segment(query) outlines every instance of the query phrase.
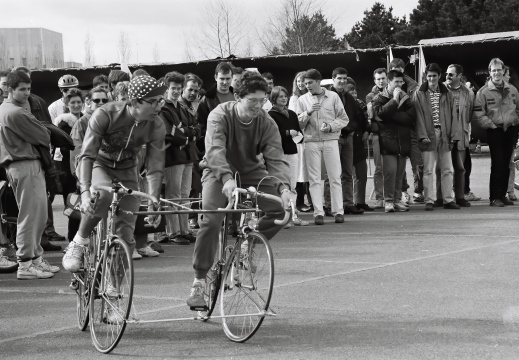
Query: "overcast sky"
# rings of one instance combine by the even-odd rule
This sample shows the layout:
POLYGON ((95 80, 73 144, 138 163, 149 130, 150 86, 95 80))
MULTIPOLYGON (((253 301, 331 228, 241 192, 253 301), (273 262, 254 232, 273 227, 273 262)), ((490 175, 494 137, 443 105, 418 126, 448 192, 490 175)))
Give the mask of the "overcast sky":
MULTIPOLYGON (((132 51, 130 63, 149 63, 154 61, 153 50, 156 45, 159 50, 160 62, 186 62, 186 41, 192 41, 199 32, 200 22, 206 14, 208 0, 125 0, 26 0, 22 1, 10 0, 2 3, 2 19, 0 27, 41 27, 62 33, 64 46, 65 61, 84 62, 85 52, 84 42, 88 31, 94 40, 94 54, 96 64, 106 64, 119 61, 117 45, 121 31, 127 32, 131 41, 132 51)), ((358 1, 354 0, 329 0, 325 3, 324 12, 328 19, 333 22, 337 35, 341 36, 350 31, 353 25, 363 18, 363 12, 374 4, 375 0, 358 1)), ((234 3, 247 20, 242 32, 255 38, 257 28, 260 35, 268 20, 268 15, 274 13, 281 0, 223 0, 234 3)), ((408 15, 417 4, 419 0, 381 0, 387 8, 392 6, 394 14, 398 16, 408 15)), ((257 41, 258 46, 253 49, 254 55, 266 55, 257 41)), ((191 48, 196 55, 196 49, 191 48)))

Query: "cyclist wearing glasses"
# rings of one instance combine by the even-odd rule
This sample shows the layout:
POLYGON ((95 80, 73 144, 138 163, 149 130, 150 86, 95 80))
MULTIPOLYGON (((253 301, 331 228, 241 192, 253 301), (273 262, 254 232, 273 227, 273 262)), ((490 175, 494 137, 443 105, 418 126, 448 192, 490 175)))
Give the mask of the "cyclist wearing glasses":
MULTIPOLYGON (((91 200, 90 185, 110 186, 115 177, 127 188, 138 189, 137 153, 146 145, 145 165, 147 170, 147 180, 150 194, 158 198, 160 194, 164 167, 164 145, 165 127, 158 115, 164 102, 163 95, 166 89, 150 76, 137 76, 129 83, 129 102, 113 102, 96 110, 89 121, 84 140, 77 170, 81 191, 81 222, 78 232, 69 246, 63 259, 64 269, 74 272, 80 268, 84 246, 88 245, 89 235, 102 217, 106 216, 111 200, 111 193, 100 190, 100 196, 94 209, 91 200)), ((128 243, 132 253, 136 242, 133 237, 136 216, 119 214, 115 217, 115 233, 128 243)), ((141 201, 139 197, 126 196, 119 202, 122 208, 131 211, 137 211, 141 201)), ((151 223, 156 226, 161 218, 157 216, 148 216, 151 223)))
MULTIPOLYGON (((247 71, 242 75, 241 86, 234 92, 235 100, 218 105, 209 115, 207 123, 207 131, 205 140, 206 154, 200 165, 203 170, 202 206, 204 210, 214 210, 225 206, 237 185, 233 177, 237 172, 241 181, 240 187, 257 186, 261 182, 260 191, 280 196, 286 208, 289 204, 292 195, 287 185, 290 183, 288 162, 284 161, 280 135, 276 124, 262 107, 266 100, 267 84, 259 74, 247 71)), ((195 278, 187 304, 193 309, 202 308, 206 305, 203 296, 203 289, 206 275, 213 262, 218 242, 219 231, 224 215, 220 213, 204 214, 196 240, 193 259, 193 267, 195 271, 195 278)), ((284 218, 284 209, 278 203, 260 198, 259 207, 267 214, 259 220, 258 229, 270 240, 283 226, 274 224, 274 220, 284 218)))

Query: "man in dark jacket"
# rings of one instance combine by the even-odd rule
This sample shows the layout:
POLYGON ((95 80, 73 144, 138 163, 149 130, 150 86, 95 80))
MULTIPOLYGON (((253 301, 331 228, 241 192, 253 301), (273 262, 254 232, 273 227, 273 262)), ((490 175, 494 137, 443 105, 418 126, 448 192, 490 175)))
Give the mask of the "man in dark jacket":
POLYGON ((414 105, 409 97, 402 89, 404 82, 404 76, 402 72, 394 70, 390 70, 387 75, 389 80, 388 85, 382 92, 377 95, 373 101, 373 111, 377 122, 378 120, 379 138, 379 142, 382 155, 384 182, 384 190, 385 212, 389 212, 400 211, 404 212, 409 210, 406 204, 402 202, 401 182, 405 171, 405 158, 411 153, 411 129, 414 125, 414 121, 416 114, 414 105))
MULTIPOLYGON (((188 198, 191 189, 193 164, 198 158, 195 142, 200 137, 200 129, 196 120, 196 111, 193 105, 197 98, 202 81, 198 76, 191 74, 185 77, 177 72, 167 73, 165 83, 168 87, 166 103, 162 109, 161 116, 166 128, 166 134, 165 138, 166 144, 170 145, 166 151, 165 166, 166 198, 188 198)), ((188 214, 174 214, 166 216, 167 234, 171 243, 182 245, 186 245, 195 240, 188 223, 188 214)))
POLYGON ((216 84, 210 87, 207 91, 205 95, 201 100, 197 112, 197 118, 201 131, 201 136, 197 142, 198 149, 203 153, 205 153, 205 136, 207 125, 207 119, 211 111, 219 104, 235 100, 233 93, 233 88, 230 86, 232 81, 233 73, 233 68, 231 64, 227 62, 220 62, 215 69, 215 76, 216 84))
MULTIPOLYGON (((417 203, 424 203, 423 188, 423 161, 421 152, 418 145, 418 140, 414 128, 411 131, 411 152, 409 156, 411 163, 413 173, 414 185, 413 201, 417 203)), ((402 72, 404 75, 404 83, 401 89, 410 96, 419 88, 417 82, 410 77, 404 74, 405 63, 402 59, 394 58, 389 65, 389 70, 396 70, 402 72)), ((402 192, 408 197, 407 192, 408 186, 406 173, 404 171, 404 177, 402 183, 402 192)))
POLYGON ((372 133, 373 155, 373 160, 375 165, 375 169, 373 177, 374 181, 374 193, 376 202, 374 208, 376 209, 384 207, 383 194, 383 184, 382 161, 380 151, 378 129, 377 123, 374 119, 372 108, 372 102, 375 96, 387 86, 387 70, 384 68, 378 68, 373 72, 373 76, 375 85, 370 93, 366 97, 366 102, 368 117, 368 121, 370 121, 370 129, 372 133))
MULTIPOLYGON (((344 214, 362 214, 365 210, 359 209, 355 206, 353 196, 353 134, 359 127, 362 120, 362 111, 352 95, 348 93, 345 89, 348 82, 348 74, 345 68, 340 67, 333 70, 332 74, 333 84, 330 90, 338 94, 344 107, 349 120, 348 125, 341 130, 341 134, 338 142, 339 148, 339 152, 342 170, 341 177, 341 182, 343 197, 344 214)), ((330 208, 329 193, 329 184, 326 180, 325 187, 325 195, 326 199, 325 204, 328 210, 330 208)))
POLYGON ((434 210, 434 203, 436 199, 436 189, 434 185, 435 171, 437 165, 441 170, 441 190, 445 209, 460 209, 459 205, 455 203, 452 195, 453 179, 453 168, 451 154, 451 150, 460 139, 459 124, 453 120, 453 107, 454 101, 452 93, 439 81, 442 69, 435 63, 431 63, 425 68, 427 80, 415 93, 414 98, 417 113, 416 130, 424 162, 424 182, 425 210, 429 211, 434 210))

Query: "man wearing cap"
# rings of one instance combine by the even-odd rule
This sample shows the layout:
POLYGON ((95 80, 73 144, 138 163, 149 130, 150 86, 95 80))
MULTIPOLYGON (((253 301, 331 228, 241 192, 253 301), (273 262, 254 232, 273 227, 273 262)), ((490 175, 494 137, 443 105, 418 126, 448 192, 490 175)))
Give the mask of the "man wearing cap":
MULTIPOLYGON (((83 250, 89 243, 89 235, 101 218, 106 216, 112 197, 109 192, 100 191, 100 196, 94 209, 90 201, 91 197, 90 187, 96 185, 110 186, 115 178, 124 186, 131 189, 138 189, 137 153, 146 145, 145 163, 149 193, 159 199, 163 177, 164 165, 164 147, 165 125, 158 115, 164 103, 165 86, 161 86, 153 77, 143 75, 133 78, 129 85, 129 101, 110 103, 94 111, 89 121, 83 143, 77 170, 81 192, 81 222, 78 232, 69 246, 63 259, 64 268, 72 272, 78 271, 81 266, 83 250)), ((136 216, 120 214, 115 217, 115 233, 129 245, 132 253, 136 244, 133 236, 136 216)), ((121 199, 120 204, 123 209, 130 211, 138 211, 141 199, 139 197, 128 195, 121 199)), ((161 217, 149 216, 149 222, 157 225, 161 217)))

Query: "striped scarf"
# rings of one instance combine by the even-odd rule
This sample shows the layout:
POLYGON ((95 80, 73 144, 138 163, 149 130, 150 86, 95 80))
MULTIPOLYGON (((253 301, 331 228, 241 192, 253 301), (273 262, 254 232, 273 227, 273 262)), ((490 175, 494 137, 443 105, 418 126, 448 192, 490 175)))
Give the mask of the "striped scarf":
POLYGON ((434 126, 439 126, 441 125, 440 118, 440 92, 438 88, 436 91, 429 89, 430 95, 430 99, 432 110, 432 114, 433 122, 434 126))

